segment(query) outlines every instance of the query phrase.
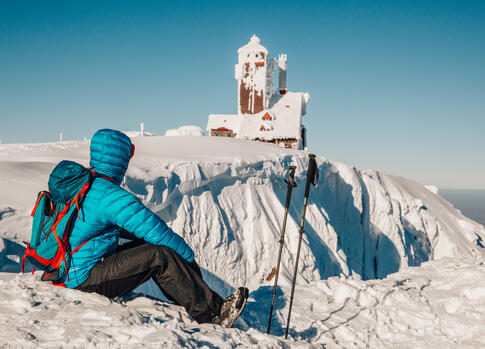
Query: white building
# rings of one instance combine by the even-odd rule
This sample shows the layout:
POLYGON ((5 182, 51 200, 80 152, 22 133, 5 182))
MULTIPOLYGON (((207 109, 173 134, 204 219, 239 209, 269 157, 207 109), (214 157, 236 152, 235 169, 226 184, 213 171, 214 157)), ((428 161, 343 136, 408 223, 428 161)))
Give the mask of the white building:
POLYGON ((238 86, 238 114, 209 114, 207 129, 211 136, 233 137, 279 144, 289 148, 302 149, 306 146, 305 129, 301 123, 301 118, 306 112, 306 105, 310 99, 309 93, 289 92, 286 88, 287 57, 284 53, 280 55, 278 60, 268 58, 268 50, 260 44, 260 39, 254 34, 248 43, 238 49, 238 62, 235 66, 235 76, 238 86), (278 68, 278 88, 274 89, 273 80, 275 70, 278 68))

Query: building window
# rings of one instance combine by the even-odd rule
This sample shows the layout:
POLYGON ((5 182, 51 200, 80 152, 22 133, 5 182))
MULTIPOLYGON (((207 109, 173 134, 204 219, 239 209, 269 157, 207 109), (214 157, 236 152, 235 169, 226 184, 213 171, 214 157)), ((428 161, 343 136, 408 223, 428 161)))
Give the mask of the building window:
POLYGON ((219 136, 219 133, 216 133, 215 136, 219 136))
POLYGON ((227 134, 228 137, 232 137, 232 134, 230 133, 227 134))

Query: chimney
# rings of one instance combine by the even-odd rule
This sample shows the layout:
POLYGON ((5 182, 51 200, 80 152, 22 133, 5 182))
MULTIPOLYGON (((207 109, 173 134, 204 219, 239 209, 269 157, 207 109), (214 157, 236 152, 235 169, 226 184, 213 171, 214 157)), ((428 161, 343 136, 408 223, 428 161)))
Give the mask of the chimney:
POLYGON ((280 54, 278 60, 279 73, 278 80, 278 89, 280 94, 286 94, 286 82, 287 62, 287 55, 285 54, 280 54))

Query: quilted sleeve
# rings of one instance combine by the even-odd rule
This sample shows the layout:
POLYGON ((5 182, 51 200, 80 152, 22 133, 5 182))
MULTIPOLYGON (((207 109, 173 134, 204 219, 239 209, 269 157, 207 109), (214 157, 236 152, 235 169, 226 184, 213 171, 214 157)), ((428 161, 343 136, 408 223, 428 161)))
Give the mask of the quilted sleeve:
POLYGON ((113 185, 100 202, 100 210, 108 222, 117 226, 154 245, 170 247, 182 257, 189 262, 194 261, 194 253, 187 243, 177 234, 160 218, 147 208, 132 194, 117 186, 113 185))

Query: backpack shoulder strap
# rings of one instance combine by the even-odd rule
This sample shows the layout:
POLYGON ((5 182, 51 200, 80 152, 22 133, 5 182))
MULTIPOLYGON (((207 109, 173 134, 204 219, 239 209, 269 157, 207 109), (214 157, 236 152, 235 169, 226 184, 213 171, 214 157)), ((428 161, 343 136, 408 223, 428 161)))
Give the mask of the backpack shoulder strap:
POLYGON ((99 173, 93 170, 90 170, 92 180, 94 180, 96 178, 101 178, 106 179, 112 181, 114 181, 114 179, 112 178, 99 173))

